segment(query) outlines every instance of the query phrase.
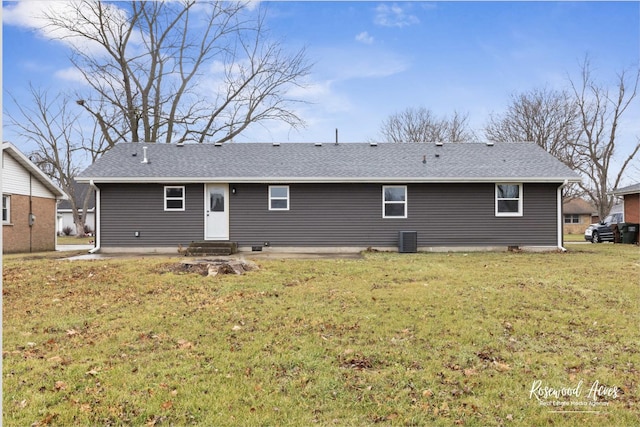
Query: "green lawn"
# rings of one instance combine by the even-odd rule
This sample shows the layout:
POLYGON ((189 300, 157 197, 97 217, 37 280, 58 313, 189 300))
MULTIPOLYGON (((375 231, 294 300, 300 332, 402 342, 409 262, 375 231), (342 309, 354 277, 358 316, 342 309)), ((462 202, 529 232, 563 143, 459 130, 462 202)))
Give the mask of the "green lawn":
POLYGON ((57 245, 84 245, 93 244, 95 237, 87 237, 81 236, 83 237, 73 236, 57 236, 57 245))
POLYGON ((564 241, 565 243, 578 242, 585 242, 584 234, 565 234, 564 237, 564 241))
POLYGON ((528 254, 524 253, 414 254, 367 253, 361 260, 260 260, 260 270, 241 276, 208 277, 176 272, 176 264, 185 258, 134 258, 99 261, 61 261, 48 257, 5 256, 4 263, 3 316, 3 424, 8 426, 37 425, 264 425, 301 426, 316 425, 569 426, 639 426, 640 253, 635 245, 568 245, 569 253, 528 254))

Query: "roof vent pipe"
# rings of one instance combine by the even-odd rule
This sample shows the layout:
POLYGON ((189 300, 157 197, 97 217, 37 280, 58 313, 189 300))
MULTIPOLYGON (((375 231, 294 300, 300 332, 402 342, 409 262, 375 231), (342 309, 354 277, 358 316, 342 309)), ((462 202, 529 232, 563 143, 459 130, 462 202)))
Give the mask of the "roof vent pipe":
POLYGON ((338 145, 338 128, 336 128, 335 131, 335 145, 338 145))
POLYGON ((144 164, 150 163, 149 162, 147 154, 147 146, 143 147, 143 160, 140 162, 144 164))
POLYGON ((489 146, 493 146, 494 144, 494 142, 492 141, 487 141, 486 145, 489 146))

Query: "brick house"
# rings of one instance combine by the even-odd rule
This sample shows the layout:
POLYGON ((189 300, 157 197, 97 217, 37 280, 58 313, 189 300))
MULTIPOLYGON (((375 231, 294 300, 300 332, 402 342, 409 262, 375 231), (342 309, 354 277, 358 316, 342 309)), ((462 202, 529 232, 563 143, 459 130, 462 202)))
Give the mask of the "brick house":
POLYGON ((580 198, 574 198, 568 200, 563 203, 563 230, 564 234, 582 234, 590 224, 598 222, 599 218, 594 206, 585 200, 580 198))
POLYGON ((624 213, 624 221, 628 223, 632 223, 636 224, 640 223, 640 183, 617 189, 612 192, 613 195, 623 197, 624 213))
POLYGON ((2 195, 3 253, 11 253, 53 251, 56 246, 56 209, 58 201, 65 198, 64 192, 11 143, 5 142, 2 145, 2 195))

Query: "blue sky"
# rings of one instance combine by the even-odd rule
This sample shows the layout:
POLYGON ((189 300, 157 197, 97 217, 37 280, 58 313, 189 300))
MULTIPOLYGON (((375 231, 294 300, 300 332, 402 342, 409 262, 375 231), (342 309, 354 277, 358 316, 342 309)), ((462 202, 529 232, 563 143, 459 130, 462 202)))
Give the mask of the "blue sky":
MULTIPOLYGON (((391 114, 409 107, 426 107, 441 116, 456 111, 469 114, 470 125, 479 133, 491 113, 501 113, 507 105, 511 94, 541 87, 567 88, 568 77, 579 79, 579 63, 589 54, 598 81, 614 82, 618 71, 638 65, 640 54, 640 2, 416 2, 268 1, 267 24, 274 36, 293 49, 305 46, 310 60, 315 64, 306 89, 299 92, 300 98, 310 102, 298 111, 308 123, 307 128, 295 132, 279 125, 252 128, 238 141, 334 141, 336 127, 343 142, 367 141, 378 137, 381 122, 391 114)), ((72 88, 79 83, 73 79, 65 46, 42 35, 27 16, 30 8, 15 2, 3 2, 3 82, 5 105, 7 109, 6 89, 19 98, 25 95, 30 82, 39 87, 55 89, 72 88)), ((621 128, 621 151, 635 143, 635 135, 640 135, 640 103, 637 99, 621 128)), ((4 128, 4 140, 15 138, 11 130, 4 128)))

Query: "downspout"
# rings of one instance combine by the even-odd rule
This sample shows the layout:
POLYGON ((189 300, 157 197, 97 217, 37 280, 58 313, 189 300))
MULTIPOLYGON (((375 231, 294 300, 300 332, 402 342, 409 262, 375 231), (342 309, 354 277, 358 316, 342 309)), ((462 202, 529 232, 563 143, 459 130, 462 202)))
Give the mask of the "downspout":
POLYGON ((94 212, 95 218, 95 247, 88 252, 92 254, 97 252, 100 250, 101 238, 101 233, 100 220, 101 214, 100 205, 100 190, 95 184, 92 178, 89 183, 91 188, 95 189, 95 208, 94 212))
POLYGON ((558 187, 557 194, 557 213, 558 211, 557 222, 558 232, 557 239, 558 237, 557 245, 559 250, 563 252, 567 252, 567 249, 563 247, 563 221, 562 198, 562 189, 568 185, 568 179, 565 179, 563 183, 558 187))
POLYGON ((32 179, 33 181, 33 175, 29 172, 29 211, 27 219, 29 227, 29 253, 33 253, 33 225, 32 221, 33 213, 33 184, 32 179))

